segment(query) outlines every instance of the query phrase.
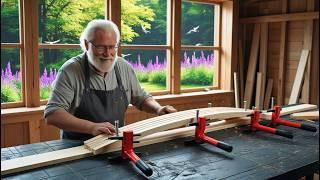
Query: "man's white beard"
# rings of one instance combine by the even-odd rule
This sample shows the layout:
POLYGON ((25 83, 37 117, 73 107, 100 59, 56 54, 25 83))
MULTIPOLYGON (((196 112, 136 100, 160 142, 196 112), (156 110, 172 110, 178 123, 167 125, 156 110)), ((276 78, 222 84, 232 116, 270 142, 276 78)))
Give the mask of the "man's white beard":
POLYGON ((113 69, 117 59, 117 54, 114 59, 107 59, 99 58, 93 54, 92 50, 89 49, 87 52, 88 60, 97 70, 103 73, 105 73, 109 72, 113 69))

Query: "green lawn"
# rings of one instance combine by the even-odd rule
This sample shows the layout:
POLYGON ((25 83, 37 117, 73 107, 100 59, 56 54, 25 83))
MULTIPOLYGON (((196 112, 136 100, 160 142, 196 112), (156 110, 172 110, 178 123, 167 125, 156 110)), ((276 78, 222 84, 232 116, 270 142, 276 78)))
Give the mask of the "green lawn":
MULTIPOLYGON (((147 91, 149 92, 152 91, 157 91, 166 90, 166 87, 164 86, 162 86, 158 84, 154 84, 146 82, 142 83, 140 83, 143 88, 147 91)), ((202 87, 206 87, 208 86, 194 85, 182 85, 182 87, 183 89, 188 88, 195 88, 202 87)))

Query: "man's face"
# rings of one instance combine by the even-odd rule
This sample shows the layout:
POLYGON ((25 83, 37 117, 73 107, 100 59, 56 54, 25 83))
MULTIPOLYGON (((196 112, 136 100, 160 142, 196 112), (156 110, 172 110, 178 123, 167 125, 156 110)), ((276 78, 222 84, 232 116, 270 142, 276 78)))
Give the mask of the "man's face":
POLYGON ((98 70, 103 73, 108 72, 112 70, 115 63, 117 52, 117 48, 116 35, 114 31, 110 30, 105 30, 97 29, 95 32, 93 41, 87 42, 88 53, 88 59, 91 64, 98 70))

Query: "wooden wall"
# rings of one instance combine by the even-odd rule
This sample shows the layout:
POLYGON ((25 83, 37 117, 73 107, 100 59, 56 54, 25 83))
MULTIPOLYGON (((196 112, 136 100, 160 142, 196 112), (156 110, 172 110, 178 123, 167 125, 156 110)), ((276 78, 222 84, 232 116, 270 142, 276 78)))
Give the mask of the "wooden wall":
MULTIPOLYGON (((272 78, 273 80, 272 96, 274 96, 278 104, 288 104, 301 54, 302 49, 309 49, 311 50, 308 62, 309 63, 306 68, 309 73, 310 77, 304 76, 305 82, 309 82, 302 90, 302 95, 300 98, 299 102, 306 103, 310 103, 319 105, 319 24, 319 17, 314 17, 301 20, 291 20, 293 19, 275 22, 276 18, 271 18, 265 21, 274 21, 272 22, 267 22, 268 27, 267 48, 267 68, 266 79, 272 78), (283 62, 283 70, 281 67, 281 62, 283 62)), ((240 9, 239 38, 239 42, 243 42, 244 63, 247 68, 250 54, 250 49, 252 41, 253 28, 255 23, 265 17, 265 20, 268 16, 275 15, 283 15, 297 13, 317 12, 317 16, 319 16, 319 0, 244 0, 240 2, 240 9), (257 21, 251 21, 255 16, 257 21)), ((247 69, 244 69, 244 77, 246 77, 247 69)))
MULTIPOLYGON (((60 133, 59 129, 53 126, 47 125, 43 119, 43 112, 44 106, 37 108, 25 108, 3 109, 1 111, 1 147, 6 147, 19 145, 39 142, 42 141, 55 140, 60 138, 60 133)), ((213 92, 208 92, 188 93, 177 95, 167 95, 156 97, 159 103, 163 105, 172 105, 180 111, 183 110, 199 108, 208 106, 208 103, 212 103, 214 107, 215 106, 222 106, 229 107, 234 105, 234 97, 233 92, 219 91, 217 90, 213 92)), ((130 106, 126 113, 125 123, 128 124, 141 120, 149 118, 155 116, 138 110, 132 106, 130 106)))

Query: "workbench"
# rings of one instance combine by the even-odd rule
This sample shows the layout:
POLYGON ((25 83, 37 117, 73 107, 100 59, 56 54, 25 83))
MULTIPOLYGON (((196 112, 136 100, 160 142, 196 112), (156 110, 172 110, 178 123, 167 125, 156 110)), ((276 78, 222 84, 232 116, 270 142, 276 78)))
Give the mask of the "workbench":
MULTIPOLYGON (((140 157, 143 160, 153 169, 153 174, 149 179, 233 179, 237 180, 242 179, 248 180, 267 179, 295 179, 305 176, 309 179, 312 179, 315 172, 319 173, 319 129, 316 133, 279 125, 277 129, 287 130, 293 132, 294 138, 290 139, 260 131, 254 132, 249 131, 249 126, 238 127, 216 131, 206 134, 216 139, 228 143, 233 146, 233 151, 229 153, 208 144, 204 144, 193 146, 185 146, 184 141, 191 140, 192 137, 179 139, 141 147, 135 149, 136 152, 141 152, 140 157)), ((91 179, 146 179, 129 161, 115 161, 110 157, 116 157, 121 154, 117 151, 116 153, 104 154, 36 169, 30 171, 2 176, 1 179, 91 179)), ((5 148, 1 148, 1 160, 11 159, 18 157, 47 152, 82 145, 82 142, 69 140, 58 140, 5 148)), ((320 123, 304 122, 305 123, 314 125, 318 128, 320 123)))

